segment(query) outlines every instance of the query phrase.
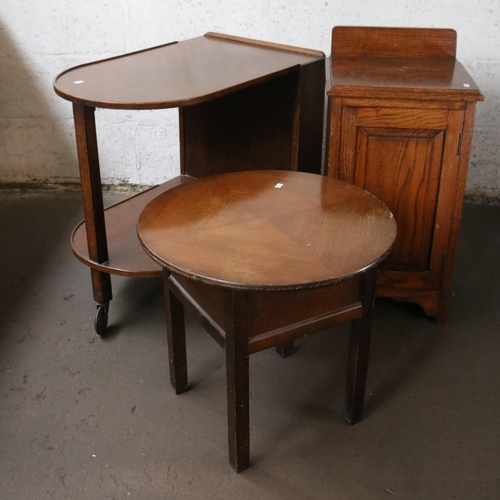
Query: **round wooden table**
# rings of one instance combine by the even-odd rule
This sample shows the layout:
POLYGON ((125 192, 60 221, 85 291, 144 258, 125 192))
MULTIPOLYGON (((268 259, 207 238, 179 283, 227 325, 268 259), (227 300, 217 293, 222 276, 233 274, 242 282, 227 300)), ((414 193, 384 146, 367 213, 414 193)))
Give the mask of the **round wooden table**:
POLYGON ((377 264, 389 254, 396 236, 396 224, 390 210, 372 195, 353 185, 320 175, 285 171, 246 171, 207 177, 173 188, 151 201, 140 214, 137 233, 146 252, 164 268, 170 376, 173 388, 178 394, 188 389, 183 306, 189 307, 204 327, 226 351, 229 443, 229 461, 238 472, 249 466, 249 355, 272 346, 290 346, 295 339, 346 321, 352 321, 344 411, 347 420, 352 424, 360 420, 364 398, 377 264))

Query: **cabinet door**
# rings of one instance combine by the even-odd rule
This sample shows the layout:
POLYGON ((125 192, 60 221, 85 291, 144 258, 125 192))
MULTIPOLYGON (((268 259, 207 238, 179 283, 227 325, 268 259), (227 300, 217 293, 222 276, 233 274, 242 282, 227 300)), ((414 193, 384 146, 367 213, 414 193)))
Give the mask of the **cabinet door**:
POLYGON ((459 154, 458 150, 464 111, 443 109, 421 109, 369 107, 344 107, 342 115, 339 166, 339 177, 362 187, 383 201, 394 213, 398 227, 398 235, 392 253, 381 269, 412 273, 412 286, 415 286, 415 273, 422 273, 420 281, 422 288, 438 287, 439 273, 442 267, 446 249, 453 207, 454 189, 457 179, 459 154))

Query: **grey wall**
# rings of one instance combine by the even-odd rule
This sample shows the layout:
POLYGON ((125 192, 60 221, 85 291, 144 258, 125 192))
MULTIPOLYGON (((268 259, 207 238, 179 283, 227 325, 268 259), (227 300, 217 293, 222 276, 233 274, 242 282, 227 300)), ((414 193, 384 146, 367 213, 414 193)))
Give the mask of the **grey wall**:
MULTIPOLYGON (((381 0, 376 2, 353 0, 349 2, 317 0, 286 1, 282 0, 222 0, 200 1, 146 0, 140 3, 129 0, 3 0, 0 9, 0 182, 41 182, 59 184, 79 182, 70 103, 58 98, 52 90, 52 79, 64 69, 82 63, 176 40, 181 40, 215 31, 322 50, 329 55, 331 30, 334 25, 354 25, 440 27, 455 28, 458 33, 458 57, 472 75, 486 96, 486 102, 478 105, 468 187, 468 194, 500 198, 500 117, 500 2, 496 0, 469 1, 459 0, 381 0)), ((105 183, 152 185, 177 174, 179 157, 177 130, 177 114, 175 110, 134 112, 98 110, 97 120, 102 172, 105 183)))

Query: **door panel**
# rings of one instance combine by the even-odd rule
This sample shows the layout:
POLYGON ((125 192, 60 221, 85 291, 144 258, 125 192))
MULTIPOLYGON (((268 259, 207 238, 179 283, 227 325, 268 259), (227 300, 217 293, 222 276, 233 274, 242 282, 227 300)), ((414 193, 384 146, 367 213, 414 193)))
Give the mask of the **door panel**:
POLYGON ((453 192, 458 158, 455 143, 458 139, 462 112, 437 109, 408 109, 365 107, 348 107, 343 108, 339 157, 339 177, 366 189, 387 204, 395 216, 398 227, 398 235, 392 254, 380 268, 395 271, 424 273, 434 283, 433 272, 440 272, 447 244, 443 238, 449 217, 445 192, 453 192), (440 189, 444 182, 447 189, 440 189))
POLYGON ((431 130, 415 131, 402 129, 368 128, 360 127, 357 131, 357 155, 355 169, 354 183, 362 187, 386 203, 394 215, 398 224, 398 235, 392 252, 385 264, 393 269, 420 271, 428 270, 429 266, 439 182, 439 176, 444 132, 431 130))

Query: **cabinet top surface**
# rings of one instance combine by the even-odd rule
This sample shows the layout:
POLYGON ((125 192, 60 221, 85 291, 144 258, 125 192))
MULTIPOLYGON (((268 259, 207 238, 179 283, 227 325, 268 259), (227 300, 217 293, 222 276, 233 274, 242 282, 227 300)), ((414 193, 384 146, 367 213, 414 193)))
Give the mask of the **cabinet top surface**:
POLYGON ((72 68, 58 75, 53 84, 57 94, 70 101, 90 106, 121 109, 150 109, 175 107, 205 101, 294 70, 299 66, 325 57, 321 52, 229 36, 208 33, 204 36, 161 46, 72 68))
POLYGON ((329 96, 376 97, 382 92, 397 97, 408 98, 451 99, 461 100, 480 101, 485 100, 477 86, 462 64, 454 58, 422 57, 349 56, 336 56, 331 58, 331 80, 332 86, 328 92, 329 96))
POLYGON ((396 235, 396 224, 390 210, 372 195, 354 185, 320 175, 289 171, 245 171, 202 178, 167 191, 148 204, 139 217, 138 234, 143 246, 152 258, 164 267, 193 279, 229 288, 254 289, 300 289, 329 284, 357 274, 378 262, 390 251, 396 235))

